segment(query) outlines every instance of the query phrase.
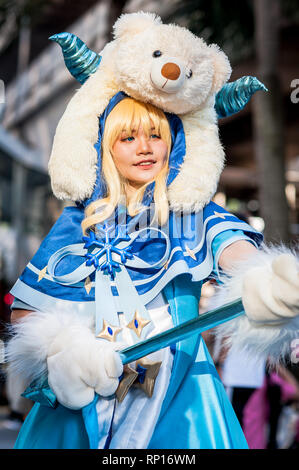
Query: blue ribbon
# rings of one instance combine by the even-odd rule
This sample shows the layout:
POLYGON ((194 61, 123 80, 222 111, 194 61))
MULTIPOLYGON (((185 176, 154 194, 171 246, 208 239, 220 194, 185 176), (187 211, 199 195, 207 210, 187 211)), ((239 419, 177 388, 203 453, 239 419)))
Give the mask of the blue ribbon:
MULTIPOLYGON (((166 242, 165 252, 162 257, 153 263, 146 262, 133 253, 132 259, 116 260, 119 268, 115 270, 114 277, 114 282, 118 292, 118 296, 114 296, 111 289, 111 281, 106 273, 101 270, 101 266, 106 263, 106 254, 102 249, 100 254, 97 259, 97 263, 91 264, 85 261, 72 272, 62 275, 56 275, 55 270, 60 261, 67 256, 76 256, 85 257, 90 253, 83 243, 68 245, 55 252, 50 258, 48 264, 48 272, 53 280, 63 285, 75 285, 88 277, 95 272, 95 292, 96 314, 96 336, 102 331, 104 319, 112 326, 119 326, 119 321, 118 312, 124 313, 127 324, 132 320, 136 309, 143 319, 150 320, 149 315, 139 296, 126 267, 136 268, 140 270, 145 269, 159 269, 165 264, 169 257, 170 251, 170 241, 168 235, 161 230, 155 227, 147 227, 130 234, 126 240, 120 241, 117 245, 119 250, 126 250, 131 246, 134 241, 146 231, 149 236, 152 231, 157 235, 162 235, 166 242)), ((139 338, 134 331, 134 342, 142 340, 147 332, 148 332, 154 327, 150 323, 143 328, 139 338)), ((99 252, 97 247, 90 252, 95 255, 99 252)), ((121 331, 116 339, 121 341, 121 331)), ((117 254, 111 256, 116 256, 121 257, 117 254)))

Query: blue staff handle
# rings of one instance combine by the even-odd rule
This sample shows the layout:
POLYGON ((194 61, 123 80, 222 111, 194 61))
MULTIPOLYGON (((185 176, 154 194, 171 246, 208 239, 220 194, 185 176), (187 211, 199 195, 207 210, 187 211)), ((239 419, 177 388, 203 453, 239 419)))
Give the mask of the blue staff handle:
MULTIPOLYGON (((181 341, 192 335, 197 334, 244 314, 244 309, 241 299, 235 301, 205 313, 189 321, 183 323, 173 328, 163 332, 153 337, 138 343, 119 352, 124 365, 137 360, 160 349, 167 347, 176 342, 181 341)), ((36 379, 36 380, 30 384, 22 395, 27 398, 55 409, 58 403, 55 394, 50 388, 48 384, 47 376, 36 379)))
POLYGON ((124 365, 137 360, 147 355, 171 345, 172 344, 185 339, 194 334, 199 334, 204 331, 215 327, 220 324, 231 320, 245 313, 241 298, 235 301, 202 314, 195 318, 174 327, 146 340, 142 341, 137 344, 124 349, 118 352, 124 365))

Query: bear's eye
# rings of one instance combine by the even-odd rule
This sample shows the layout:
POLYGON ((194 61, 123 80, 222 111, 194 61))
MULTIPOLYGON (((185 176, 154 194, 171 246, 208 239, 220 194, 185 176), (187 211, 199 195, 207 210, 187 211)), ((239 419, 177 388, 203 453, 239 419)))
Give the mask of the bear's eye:
POLYGON ((152 55, 154 56, 152 57, 160 57, 162 54, 163 53, 159 50, 155 50, 157 51, 154 51, 152 55))
POLYGON ((188 79, 192 77, 193 73, 191 69, 187 72, 186 76, 188 79))

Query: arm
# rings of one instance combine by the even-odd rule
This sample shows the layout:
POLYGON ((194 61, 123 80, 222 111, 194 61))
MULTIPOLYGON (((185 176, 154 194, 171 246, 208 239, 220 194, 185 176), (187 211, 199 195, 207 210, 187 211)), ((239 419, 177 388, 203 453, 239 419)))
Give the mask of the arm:
POLYGON ((255 355, 270 356, 272 363, 276 363, 284 357, 290 354, 292 341, 298 337, 299 327, 299 290, 298 257, 296 253, 284 246, 272 247, 263 246, 259 249, 255 249, 254 246, 244 240, 240 240, 233 243, 223 250, 219 258, 218 263, 225 273, 220 279, 220 284, 217 289, 218 300, 216 302, 219 306, 242 297, 245 315, 218 327, 218 335, 227 338, 226 343, 236 347, 250 349, 255 355))
POLYGON ((258 250, 254 247, 252 243, 247 241, 241 240, 233 243, 224 249, 219 259, 219 266, 225 271, 229 271, 233 266, 234 262, 248 259, 251 256, 257 253, 258 250))
POLYGON ((257 249, 249 243, 241 240, 233 243, 224 250, 219 259, 219 266, 230 275, 234 273, 235 269, 240 270, 240 275, 242 275, 242 298, 245 310, 250 320, 260 323, 279 323, 292 318, 298 313, 298 281, 299 276, 296 265, 296 258, 289 253, 274 256, 269 262, 265 257, 265 253, 257 249))
POLYGON ((33 312, 29 310, 17 309, 13 309, 11 313, 11 318, 10 320, 12 324, 13 324, 25 317, 31 313, 33 313, 33 312))

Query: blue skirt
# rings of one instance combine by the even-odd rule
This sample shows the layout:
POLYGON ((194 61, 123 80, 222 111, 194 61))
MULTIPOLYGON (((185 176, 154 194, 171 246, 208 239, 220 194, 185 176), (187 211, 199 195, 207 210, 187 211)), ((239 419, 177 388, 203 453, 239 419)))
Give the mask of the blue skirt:
MULTIPOLYGON (((167 396, 149 446, 150 449, 248 449, 244 435, 204 342, 200 337, 197 355, 195 359, 174 395, 167 405, 167 396)), ((76 411, 68 409, 59 404, 54 408, 36 403, 27 417, 21 429, 15 445, 16 449, 97 449, 100 432, 96 409, 97 395, 93 402, 81 410, 76 411)))

